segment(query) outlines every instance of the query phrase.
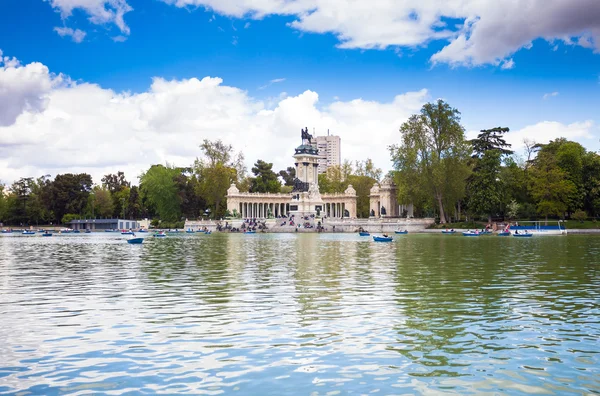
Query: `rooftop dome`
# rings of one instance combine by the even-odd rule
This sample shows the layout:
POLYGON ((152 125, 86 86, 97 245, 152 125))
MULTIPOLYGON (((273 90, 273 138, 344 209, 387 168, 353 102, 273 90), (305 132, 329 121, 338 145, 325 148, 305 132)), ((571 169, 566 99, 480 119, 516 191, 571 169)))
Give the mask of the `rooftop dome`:
POLYGON ((318 149, 311 145, 303 144, 302 144, 295 149, 295 154, 303 154, 318 155, 318 149))

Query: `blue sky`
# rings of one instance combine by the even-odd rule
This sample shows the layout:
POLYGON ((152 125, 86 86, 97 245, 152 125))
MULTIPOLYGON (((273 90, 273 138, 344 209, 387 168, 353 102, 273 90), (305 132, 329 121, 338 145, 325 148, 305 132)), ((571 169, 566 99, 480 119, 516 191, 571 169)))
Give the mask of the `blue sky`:
MULTIPOLYGON (((361 21, 364 10, 349 10, 342 0, 319 0, 316 11, 277 9, 279 2, 267 0, 265 7, 235 0, 242 11, 232 10, 211 0, 160 1, 156 0, 69 0, 77 6, 68 16, 67 0, 4 0, 0 6, 0 48, 5 56, 18 58, 21 68, 38 61, 55 75, 62 74, 80 84, 96 84, 104 91, 142 95, 150 91, 153 77, 178 82, 209 76, 222 79, 221 85, 242 90, 245 102, 259 103, 267 110, 278 109, 283 98, 297 98, 308 90, 319 95, 314 107, 306 110, 305 124, 320 133, 348 122, 334 118, 339 114, 328 108, 333 103, 351 104, 356 98, 379 106, 393 102, 396 95, 427 90, 424 101, 441 97, 460 110, 467 132, 500 125, 516 131, 525 130, 537 140, 544 140, 544 123, 552 122, 548 136, 565 131, 591 149, 599 149, 600 68, 599 41, 600 22, 577 20, 581 16, 565 15, 563 0, 553 0, 543 22, 547 25, 537 34, 519 25, 505 26, 511 37, 484 33, 495 28, 495 14, 475 3, 472 10, 456 11, 439 8, 435 0, 414 15, 424 20, 418 27, 388 26, 385 16, 376 13, 367 18, 372 24, 361 21), (447 26, 427 29, 430 8, 439 13, 462 13, 466 16, 444 20, 447 26), (124 14, 125 29, 113 16, 99 18, 98 3, 109 11, 124 4, 133 10, 124 14), (349 20, 323 20, 318 14, 341 6, 348 14, 357 13, 349 20), (80 43, 67 36, 61 37, 54 28, 79 29, 86 34, 80 43), (462 30, 471 44, 457 52, 445 52, 450 43, 457 42, 462 30), (445 29, 453 31, 439 40, 434 34, 445 29), (472 13, 480 19, 471 25, 464 23, 472 13), (309 21, 308 11, 316 21, 309 21), (390 34, 389 29, 403 32, 390 34)), ((19 172, 56 172, 64 170, 64 163, 25 167, 10 159, 4 164, 12 170, 0 175, 0 179, 12 178, 19 172)), ((355 136, 344 139, 346 130, 333 130, 342 137, 342 151, 352 160, 358 159, 362 150, 343 145, 361 141, 355 136)), ((304 122, 289 117, 273 128, 289 126, 290 130, 272 131, 275 135, 289 134, 295 138, 304 122)), ((184 161, 191 153, 170 153, 164 150, 148 156, 147 160, 184 161)), ((19 135, 26 126, 10 116, 0 129, 19 135)), ((79 164, 80 168, 92 172, 103 172, 111 164, 100 161, 79 164)), ((581 8, 590 7, 588 14, 600 13, 599 6, 586 0, 579 0, 581 8)), ((255 149, 248 143, 238 148, 263 155, 276 152, 255 149)), ((286 157, 277 152, 275 158, 265 158, 285 166, 286 157)), ((389 168, 388 158, 374 158, 382 168, 389 168)), ((55 84, 41 94, 51 99, 55 84)), ((249 164, 258 158, 249 153, 245 153, 249 164)), ((377 140, 377 131, 366 131, 372 139, 377 140)), ((37 114, 49 112, 48 107, 40 107, 37 114)), ((53 106, 54 100, 45 100, 43 106, 53 106)), ((378 120, 359 120, 367 126, 378 120)), ((5 146, 23 143, 0 141, 5 146)), ((384 140, 381 145, 394 142, 384 140)))

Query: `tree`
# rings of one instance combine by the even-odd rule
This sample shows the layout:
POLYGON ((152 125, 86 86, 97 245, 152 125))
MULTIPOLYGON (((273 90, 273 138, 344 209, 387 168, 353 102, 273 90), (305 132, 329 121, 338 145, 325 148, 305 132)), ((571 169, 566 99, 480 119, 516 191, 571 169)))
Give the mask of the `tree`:
POLYGON ((113 194, 125 188, 129 188, 130 184, 125 177, 124 172, 118 171, 118 174, 107 174, 101 179, 102 183, 103 188, 104 187, 113 194))
POLYGON ((6 212, 7 200, 4 193, 5 188, 4 184, 0 183, 0 223, 4 222, 6 218, 6 212))
POLYGON ((129 201, 127 206, 128 212, 128 217, 132 219, 138 219, 142 217, 142 207, 139 190, 139 186, 131 186, 129 193, 129 201))
POLYGON ((130 191, 130 187, 124 187, 112 193, 113 203, 113 216, 116 218, 128 218, 128 208, 130 191))
POLYGON ((509 131, 509 128, 498 127, 487 130, 482 130, 478 137, 470 141, 473 149, 472 160, 473 172, 467 181, 466 190, 468 198, 468 206, 470 211, 475 214, 486 214, 488 217, 488 222, 491 222, 493 213, 499 212, 503 201, 503 192, 505 189, 501 182, 500 175, 503 156, 507 156, 514 153, 507 148, 512 146, 504 141, 503 134, 509 131))
POLYGON ((14 199, 9 200, 8 213, 8 218, 11 223, 16 224, 29 224, 29 218, 27 212, 27 208, 34 181, 33 178, 20 178, 12 184, 10 191, 14 199))
POLYGON ((352 184, 357 194, 357 217, 365 218, 369 217, 370 200, 370 190, 382 175, 382 170, 375 167, 371 158, 364 161, 356 161, 356 170, 349 161, 345 161, 341 166, 335 166, 329 167, 325 173, 319 175, 319 188, 322 193, 342 193, 347 189, 348 185, 352 184))
POLYGON ((252 168, 252 172, 255 176, 252 180, 250 188, 250 192, 269 193, 276 193, 280 192, 281 185, 276 174, 272 169, 273 165, 272 163, 268 163, 259 159, 252 168))
POLYGON ((534 165, 530 168, 531 184, 531 192, 539 214, 544 215, 547 222, 548 216, 561 216, 567 211, 569 196, 576 191, 576 187, 572 181, 568 180, 566 173, 557 165, 556 158, 548 153, 543 153, 539 152, 534 165))
POLYGON ((538 144, 535 148, 539 150, 538 155, 533 162, 534 166, 540 164, 540 161, 546 160, 549 157, 553 157, 555 163, 563 173, 565 178, 570 181, 573 187, 565 198, 565 202, 567 206, 565 210, 569 214, 583 207, 585 195, 583 180, 583 163, 586 149, 578 143, 561 138, 549 142, 548 144, 538 144))
MULTIPOLYGON (((382 171, 381 169, 376 167, 371 159, 367 157, 367 160, 363 161, 356 161, 356 166, 355 171, 352 173, 357 176, 365 176, 373 179, 378 182, 381 179, 382 171)), ((342 180, 349 175, 341 174, 342 180)))
POLYGON ((514 151, 507 149, 512 146, 505 141, 503 135, 509 132, 509 128, 505 127, 496 127, 488 130, 481 130, 477 138, 470 141, 475 156, 480 156, 484 153, 491 150, 500 151, 501 155, 512 155, 514 151))
POLYGON ((96 186, 93 191, 93 203, 92 201, 94 216, 99 218, 103 217, 105 218, 113 216, 113 212, 114 208, 112 195, 110 191, 106 188, 96 186))
POLYGON ((140 177, 140 190, 143 195, 154 208, 161 220, 170 222, 179 220, 180 216, 180 199, 175 179, 181 171, 176 168, 167 164, 166 166, 160 165, 153 165, 144 173, 140 177))
POLYGON ((435 103, 428 103, 423 106, 420 113, 412 116, 401 127, 402 141, 400 145, 394 145, 390 147, 393 162, 395 168, 400 197, 408 201, 412 201, 421 198, 424 193, 433 198, 439 210, 440 222, 446 223, 446 217, 444 205, 448 205, 447 195, 449 192, 453 199, 461 195, 448 180, 452 180, 454 184, 465 180, 470 172, 466 161, 468 157, 469 147, 464 138, 464 130, 460 123, 460 113, 440 99, 435 103))
POLYGON ((245 168, 243 164, 244 156, 240 153, 234 157, 232 146, 224 144, 221 140, 214 141, 204 140, 203 144, 200 146, 204 155, 202 159, 196 159, 194 166, 194 170, 199 180, 198 189, 199 195, 205 200, 207 205, 211 206, 213 215, 217 217, 223 216, 226 209, 224 204, 227 191, 232 182, 241 182, 245 175, 245 168))
POLYGON ((296 171, 294 167, 287 167, 286 170, 280 170, 279 172, 279 176, 281 176, 284 182, 285 187, 286 186, 293 186, 296 176, 296 171))
POLYGON ((508 205, 508 209, 507 214, 510 219, 514 219, 518 217, 520 210, 520 204, 514 200, 512 200, 508 205))
POLYGON ((91 191, 93 183, 92 178, 89 174, 81 173, 83 174, 65 174, 56 176, 50 187, 51 194, 52 209, 54 213, 54 217, 57 222, 60 222, 65 214, 81 215, 87 203, 89 195, 91 191))
POLYGON ((594 152, 587 152, 583 158, 582 177, 582 183, 584 195, 584 209, 593 216, 600 214, 600 156, 594 152))

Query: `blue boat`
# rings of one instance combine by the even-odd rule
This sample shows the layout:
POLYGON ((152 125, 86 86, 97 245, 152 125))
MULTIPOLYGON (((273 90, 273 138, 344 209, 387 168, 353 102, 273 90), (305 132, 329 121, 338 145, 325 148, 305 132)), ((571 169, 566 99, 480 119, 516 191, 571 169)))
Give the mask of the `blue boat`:
POLYGON ((195 233, 194 232, 193 230, 186 230, 186 233, 191 234, 195 233))
POLYGON ((159 233, 152 235, 156 238, 164 238, 168 236, 164 233, 159 233))
POLYGON ((359 232, 359 235, 362 236, 370 236, 370 233, 368 232, 359 232))
POLYGON ((142 244, 143 242, 143 238, 132 238, 127 240, 127 243, 132 244, 142 244))
POLYGON ((23 230, 22 235, 35 235, 35 232, 33 231, 24 231, 23 230))
POLYGON ((406 230, 402 231, 395 231, 395 234, 402 235, 408 234, 408 231, 406 230))
POLYGON ((209 235, 213 232, 211 231, 206 231, 204 233, 207 235, 209 235))
POLYGON ((504 231, 506 232, 500 232, 496 235, 501 236, 509 236, 513 235, 508 231, 504 231))
POLYGON ((531 233, 523 233, 515 234, 517 233, 511 235, 515 236, 513 237, 526 238, 533 237, 533 234, 531 233))
POLYGON ((44 237, 50 237, 54 234, 47 232, 46 232, 41 235, 44 237))
POLYGON ((90 229, 86 229, 85 233, 91 233, 91 230, 90 229))
POLYGON ((373 236, 374 241, 379 242, 389 242, 393 241, 393 238, 388 236, 389 237, 381 236, 373 236))
POLYGON ((145 229, 141 229, 137 232, 142 233, 148 233, 148 230, 145 229))
POLYGON ((467 232, 463 232, 462 234, 463 236, 472 237, 476 237, 480 236, 480 233, 478 232, 469 231, 467 232))
POLYGON ((2 234, 8 234, 12 233, 12 230, 8 230, 4 229, 6 230, 2 230, 2 234))
POLYGON ((77 234, 81 233, 80 232, 80 230, 73 230, 72 233, 77 234))
POLYGON ((453 234, 457 232, 454 230, 442 230, 441 233, 444 234, 453 234))
POLYGON ((256 234, 256 231, 246 231, 243 233, 248 234, 256 234))
POLYGON ((134 235, 134 233, 130 231, 124 231, 126 232, 121 232, 121 235, 134 235))

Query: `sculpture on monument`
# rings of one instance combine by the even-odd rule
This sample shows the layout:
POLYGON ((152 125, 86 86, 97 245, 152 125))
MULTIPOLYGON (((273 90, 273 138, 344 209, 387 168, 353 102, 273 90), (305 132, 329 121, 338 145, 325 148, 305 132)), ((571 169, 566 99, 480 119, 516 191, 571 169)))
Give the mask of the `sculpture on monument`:
POLYGON ((300 179, 296 178, 294 180, 294 184, 292 192, 305 192, 309 191, 310 185, 309 187, 309 183, 301 181, 300 179))
POLYGON ((308 144, 312 144, 312 140, 313 136, 308 132, 308 127, 305 127, 305 129, 301 129, 301 136, 303 143, 304 144, 307 139, 308 143, 308 144))

